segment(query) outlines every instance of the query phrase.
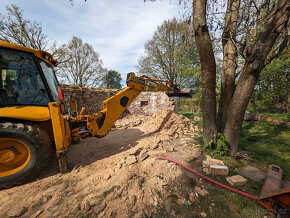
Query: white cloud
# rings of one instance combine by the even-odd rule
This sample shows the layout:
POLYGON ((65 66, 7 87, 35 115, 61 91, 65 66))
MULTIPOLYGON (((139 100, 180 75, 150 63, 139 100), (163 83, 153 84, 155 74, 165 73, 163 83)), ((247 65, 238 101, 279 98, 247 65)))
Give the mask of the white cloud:
MULTIPOLYGON (((59 1, 43 0, 26 0, 25 2, 18 0, 4 0, 4 5, 13 3, 20 6, 24 11, 24 15, 41 22, 44 28, 45 33, 60 43, 64 43, 71 39, 73 35, 79 36, 85 41, 93 45, 95 49, 100 55, 104 62, 104 64, 107 68, 116 70, 122 73, 124 79, 127 72, 135 70, 138 58, 143 51, 144 43, 150 39, 156 29, 165 19, 169 19, 174 16, 178 16, 178 8, 175 4, 165 0, 156 2, 145 2, 142 0, 87 0, 85 3, 84 0, 74 0, 74 4, 72 7, 69 2, 64 0, 59 1)), ((3 11, 3 6, 0 6, 0 10, 3 11)))

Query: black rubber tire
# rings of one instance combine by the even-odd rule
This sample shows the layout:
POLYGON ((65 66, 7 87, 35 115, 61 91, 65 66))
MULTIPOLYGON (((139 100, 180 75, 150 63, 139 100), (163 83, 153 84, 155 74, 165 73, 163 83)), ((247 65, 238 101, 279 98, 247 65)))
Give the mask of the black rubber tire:
POLYGON ((26 144, 30 151, 31 156, 29 161, 27 165, 21 170, 11 175, 0 177, 0 188, 8 188, 12 186, 18 185, 28 181, 38 176, 44 168, 48 167, 48 164, 54 154, 52 143, 49 137, 46 132, 37 125, 29 123, 20 123, 4 122, 0 122, 0 138, 13 138, 18 140, 26 144))

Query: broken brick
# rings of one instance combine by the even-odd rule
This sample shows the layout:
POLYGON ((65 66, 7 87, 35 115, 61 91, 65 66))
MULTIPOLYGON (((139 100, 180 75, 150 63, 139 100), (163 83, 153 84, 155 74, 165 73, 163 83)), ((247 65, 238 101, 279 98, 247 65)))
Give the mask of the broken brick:
POLYGON ((229 171, 227 166, 211 165, 210 166, 210 173, 216 175, 228 175, 229 171))
POLYGON ((247 182, 247 180, 243 177, 239 175, 234 175, 236 176, 227 177, 226 180, 233 186, 241 186, 246 184, 247 182))

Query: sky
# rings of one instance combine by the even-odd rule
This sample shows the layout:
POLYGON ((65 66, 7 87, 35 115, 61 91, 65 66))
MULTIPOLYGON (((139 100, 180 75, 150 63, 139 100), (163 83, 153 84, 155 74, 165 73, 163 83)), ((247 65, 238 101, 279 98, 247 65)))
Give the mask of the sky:
POLYGON ((174 3, 168 0, 144 3, 144 0, 86 0, 74 0, 73 5, 67 0, 1 0, 0 8, 0 12, 6 14, 5 5, 15 4, 23 10, 24 18, 40 22, 43 28, 43 32, 52 40, 56 40, 58 44, 66 43, 74 36, 82 38, 84 42, 90 43, 99 54, 104 63, 104 67, 120 72, 124 81, 127 72, 135 72, 138 59, 144 51, 144 44, 151 39, 158 25, 161 25, 164 20, 176 17, 181 17, 179 13, 179 7, 174 3))

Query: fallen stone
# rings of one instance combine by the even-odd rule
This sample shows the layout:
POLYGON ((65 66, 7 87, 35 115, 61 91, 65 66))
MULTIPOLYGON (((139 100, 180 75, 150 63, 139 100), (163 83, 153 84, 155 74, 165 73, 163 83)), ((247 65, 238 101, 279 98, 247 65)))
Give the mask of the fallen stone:
POLYGON ((198 116, 194 116, 194 121, 200 121, 202 119, 198 116))
POLYGON ((128 153, 131 155, 138 155, 138 153, 143 149, 141 148, 135 148, 131 149, 132 150, 128 153))
POLYGON ((216 159, 214 159, 207 155, 206 157, 208 158, 204 161, 202 161, 203 168, 204 167, 209 168, 211 164, 212 165, 215 165, 224 166, 224 165, 223 161, 216 159))
POLYGON ((8 212, 7 215, 10 217, 19 217, 21 216, 28 210, 27 207, 21 206, 23 207, 13 207, 13 209, 8 212))
POLYGON ((200 214, 202 217, 206 217, 208 215, 204 212, 200 212, 202 213, 200 214))
POLYGON ((208 191, 197 186, 195 188, 195 192, 202 196, 208 195, 209 194, 208 191))
POLYGON ((151 216, 152 218, 152 211, 150 207, 151 206, 146 205, 143 210, 143 211, 146 215, 146 216, 150 218, 151 216))
POLYGON ((246 184, 247 182, 247 180, 243 177, 239 175, 234 175, 236 176, 227 177, 226 180, 233 186, 241 186, 246 184))
POLYGON ((190 193, 189 195, 189 199, 191 203, 194 203, 196 201, 196 197, 194 193, 190 193))
POLYGON ((94 209, 94 212, 97 214, 101 213, 106 207, 107 206, 105 202, 104 203, 96 205, 94 209))
POLYGON ((34 218, 38 217, 41 213, 43 213, 44 210, 42 209, 37 211, 30 217, 34 218))
POLYGON ((136 196, 134 195, 129 195, 129 201, 132 206, 134 206, 136 201, 136 196))
POLYGON ((98 216, 100 218, 104 217, 106 214, 103 210, 98 216))
POLYGON ((159 146, 159 144, 153 144, 151 147, 152 150, 154 150, 158 148, 159 146))
POLYGON ((219 175, 228 175, 229 171, 228 167, 227 166, 211 165, 210 166, 210 174, 219 175))
POLYGON ((140 156, 140 161, 143 161, 149 157, 150 156, 146 153, 140 156))
POLYGON ((119 169, 123 168, 122 167, 122 165, 123 164, 120 163, 116 164, 116 168, 119 169))
POLYGON ((172 147, 167 150, 170 152, 174 152, 175 150, 176 149, 172 147))
POLYGON ((206 174, 210 174, 210 169, 209 168, 205 168, 204 166, 203 170, 206 174))
POLYGON ((138 199, 142 199, 144 195, 144 191, 142 190, 140 190, 137 194, 138 199))
POLYGON ((88 212, 91 208, 91 207, 90 203, 86 200, 82 202, 81 202, 80 206, 80 210, 86 212, 88 212))
POLYGON ((111 176, 110 174, 106 174, 104 177, 105 180, 108 180, 112 177, 111 176))
POLYGON ((137 162, 137 160, 135 156, 129 156, 126 161, 127 164, 130 165, 131 165, 137 162))
POLYGON ((262 182, 265 178, 265 174, 260 170, 254 167, 249 166, 245 166, 247 167, 239 168, 236 170, 238 174, 242 175, 243 176, 251 179, 257 182, 262 182))

